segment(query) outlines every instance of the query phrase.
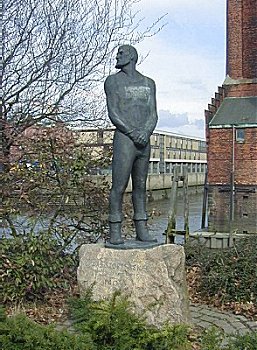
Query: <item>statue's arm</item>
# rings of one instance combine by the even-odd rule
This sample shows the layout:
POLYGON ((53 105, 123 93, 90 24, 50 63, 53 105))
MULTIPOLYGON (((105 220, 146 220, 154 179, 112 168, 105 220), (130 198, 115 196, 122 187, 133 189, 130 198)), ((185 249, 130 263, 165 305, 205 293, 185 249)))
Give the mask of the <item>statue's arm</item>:
POLYGON ((156 101, 156 89, 154 81, 148 78, 150 80, 148 80, 150 87, 151 90, 149 102, 150 106, 150 111, 148 119, 144 127, 144 130, 141 131, 136 138, 135 142, 140 145, 144 146, 149 142, 151 134, 152 134, 156 126, 158 119, 156 101))
POLYGON ((117 86, 115 83, 114 77, 113 76, 109 76, 106 80, 104 86, 106 97, 108 113, 110 119, 114 126, 120 131, 125 134, 129 136, 133 131, 130 127, 130 126, 125 124, 120 118, 118 114, 118 107, 117 102, 118 96, 115 92, 117 88, 117 86))
POLYGON ((150 106, 150 114, 146 124, 146 130, 150 139, 150 137, 154 130, 156 126, 158 119, 156 101, 156 89, 155 82, 151 79, 149 79, 151 91, 150 98, 150 102, 149 100, 150 106))

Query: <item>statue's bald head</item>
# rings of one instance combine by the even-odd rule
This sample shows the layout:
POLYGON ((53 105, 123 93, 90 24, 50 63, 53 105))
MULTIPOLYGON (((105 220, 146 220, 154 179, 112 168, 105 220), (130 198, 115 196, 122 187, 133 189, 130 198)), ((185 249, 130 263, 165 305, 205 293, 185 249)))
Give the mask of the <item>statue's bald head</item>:
POLYGON ((135 62, 133 63, 137 63, 138 59, 138 54, 136 49, 134 49, 136 48, 130 45, 123 45, 118 48, 120 49, 126 50, 130 54, 132 59, 135 62))

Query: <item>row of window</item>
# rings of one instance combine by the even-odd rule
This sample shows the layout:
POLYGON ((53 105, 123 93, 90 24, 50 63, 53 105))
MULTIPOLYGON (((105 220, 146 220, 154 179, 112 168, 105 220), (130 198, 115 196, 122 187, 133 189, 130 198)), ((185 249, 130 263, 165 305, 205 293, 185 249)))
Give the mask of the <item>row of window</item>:
POLYGON ((171 136, 158 134, 153 134, 152 140, 151 144, 154 146, 161 146, 162 144, 163 148, 165 143, 167 149, 168 148, 173 148, 189 150, 193 150, 206 151, 206 142, 204 141, 199 140, 187 139, 171 136))
MULTIPOLYGON (((183 151, 179 150, 181 151, 173 152, 169 152, 169 150, 166 154, 166 158, 169 159, 182 159, 199 160, 206 159, 206 153, 201 152, 183 151)), ((159 158, 159 152, 154 150, 153 149, 151 156, 153 158, 159 158)))
POLYGON ((170 163, 166 162, 163 167, 158 161, 151 161, 149 164, 149 168, 148 173, 151 174, 159 174, 161 173, 172 174, 175 172, 175 168, 177 168, 178 175, 179 174, 183 174, 184 171, 187 171, 189 173, 205 173, 206 171, 207 164, 205 163, 170 163))

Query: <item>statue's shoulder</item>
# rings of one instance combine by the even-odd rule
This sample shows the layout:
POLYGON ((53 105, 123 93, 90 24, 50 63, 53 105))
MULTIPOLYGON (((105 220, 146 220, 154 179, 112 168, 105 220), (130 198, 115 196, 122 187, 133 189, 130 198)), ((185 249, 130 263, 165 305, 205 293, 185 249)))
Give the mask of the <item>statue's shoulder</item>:
POLYGON ((119 71, 118 73, 112 74, 107 77, 104 84, 105 90, 111 89, 119 84, 120 80, 119 71))
POLYGON ((120 72, 116 72, 118 73, 112 74, 110 75, 106 78, 105 83, 118 83, 120 82, 122 78, 122 73, 120 72))
POLYGON ((147 84, 151 86, 155 86, 155 83, 153 79, 146 76, 145 77, 145 78, 147 82, 147 84))
POLYGON ((145 85, 148 85, 150 87, 155 87, 155 83, 153 79, 149 78, 149 77, 142 74, 138 72, 139 76, 140 76, 142 81, 144 81, 145 85))

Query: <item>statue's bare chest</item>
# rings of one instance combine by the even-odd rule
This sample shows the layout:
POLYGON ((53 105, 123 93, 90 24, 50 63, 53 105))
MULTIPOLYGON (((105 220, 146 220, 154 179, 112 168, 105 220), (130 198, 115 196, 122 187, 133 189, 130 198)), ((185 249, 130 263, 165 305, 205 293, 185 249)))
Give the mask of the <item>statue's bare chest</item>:
POLYGON ((135 82, 131 83, 127 82, 121 82, 118 87, 117 92, 119 96, 119 99, 123 101, 125 103, 142 104, 146 104, 150 99, 151 94, 151 90, 149 86, 143 81, 145 80, 140 80, 139 82, 135 82))

